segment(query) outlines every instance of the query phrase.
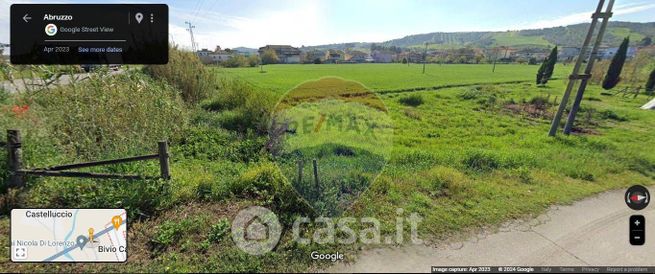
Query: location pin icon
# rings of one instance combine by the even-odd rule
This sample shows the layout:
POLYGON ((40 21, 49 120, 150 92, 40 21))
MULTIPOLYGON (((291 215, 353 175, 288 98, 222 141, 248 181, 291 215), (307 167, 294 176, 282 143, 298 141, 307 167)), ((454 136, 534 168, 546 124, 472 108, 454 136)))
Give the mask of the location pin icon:
POLYGON ((81 235, 76 238, 76 242, 79 248, 81 249, 85 246, 88 241, 88 240, 85 236, 81 235))
POLYGON ((139 24, 140 24, 143 18, 143 14, 139 12, 140 13, 136 13, 135 15, 135 18, 139 24))
POLYGON ((116 231, 117 230, 118 230, 122 223, 122 221, 123 221, 121 216, 117 215, 112 218, 112 223, 116 231))

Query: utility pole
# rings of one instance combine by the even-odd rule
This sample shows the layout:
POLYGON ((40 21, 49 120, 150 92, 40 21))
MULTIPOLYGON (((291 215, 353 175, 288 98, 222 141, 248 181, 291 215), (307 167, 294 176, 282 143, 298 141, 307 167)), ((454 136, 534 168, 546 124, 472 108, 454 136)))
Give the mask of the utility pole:
POLYGON ((497 60, 498 56, 499 49, 497 48, 496 47, 495 51, 493 63, 492 73, 495 73, 496 65, 497 60))
MULTIPOLYGON (((570 95, 578 79, 589 79, 589 74, 579 74, 582 65, 584 60, 587 59, 587 51, 595 30, 598 20, 598 18, 611 16, 611 13, 602 13, 602 9, 606 0, 599 0, 599 3, 595 12, 592 16, 592 21, 589 27, 589 29, 582 46, 571 75, 570 74, 568 84, 564 94, 562 97, 559 107, 553 119, 549 133, 549 136, 555 136, 559 127, 560 121, 568 103, 570 95)), ((597 48, 594 48, 593 52, 597 52, 597 48)), ((600 32, 598 36, 602 36, 602 32, 600 32)), ((585 87, 581 86, 583 92, 585 87)), ((615 0, 609 0, 613 3, 615 0)), ((588 66, 589 70, 590 66, 588 66)))
POLYGON ((427 58, 427 54, 428 44, 426 41, 425 45, 425 49, 423 55, 423 67, 422 74, 426 74, 425 73, 427 58))
POLYGON ((195 41, 194 37, 193 30, 195 27, 191 22, 187 21, 184 23, 188 25, 188 27, 186 30, 190 33, 191 43, 191 47, 194 53, 197 52, 196 42, 195 41))
POLYGON ((600 29, 597 35, 596 40, 594 45, 582 79, 575 98, 564 129, 564 134, 568 135, 572 130, 576 115, 578 111, 587 85, 596 59, 598 49, 600 46, 609 20, 612 16, 612 10, 615 0, 609 0, 605 13, 597 13, 593 15, 594 21, 598 18, 602 18, 603 20, 601 24, 600 29))

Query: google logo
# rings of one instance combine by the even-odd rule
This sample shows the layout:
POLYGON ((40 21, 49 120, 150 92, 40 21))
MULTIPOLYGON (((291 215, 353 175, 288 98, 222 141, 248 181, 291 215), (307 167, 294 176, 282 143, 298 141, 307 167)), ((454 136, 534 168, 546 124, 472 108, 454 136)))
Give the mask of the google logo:
POLYGON ((56 25, 54 24, 47 24, 45 28, 45 32, 48 36, 52 36, 56 35, 56 34, 58 30, 56 25))

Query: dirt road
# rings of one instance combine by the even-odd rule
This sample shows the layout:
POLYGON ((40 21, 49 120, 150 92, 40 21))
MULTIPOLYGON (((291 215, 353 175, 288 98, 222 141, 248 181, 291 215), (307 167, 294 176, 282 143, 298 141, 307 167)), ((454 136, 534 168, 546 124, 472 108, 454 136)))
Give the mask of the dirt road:
MULTIPOLYGON (((624 189, 608 192, 580 201, 569 206, 553 207, 546 213, 531 221, 508 223, 494 233, 483 233, 462 242, 439 245, 432 247, 422 245, 368 250, 361 252, 353 264, 338 264, 325 271, 333 272, 429 272, 432 265, 454 266, 463 265, 516 265, 531 266, 551 265, 646 266, 655 266, 655 205, 652 204, 644 210, 635 211, 627 207, 623 201, 624 189), (629 217, 636 214, 644 215, 646 219, 646 243, 642 246, 631 246, 629 242, 629 217)), ((654 188, 649 187, 652 193, 654 188)))

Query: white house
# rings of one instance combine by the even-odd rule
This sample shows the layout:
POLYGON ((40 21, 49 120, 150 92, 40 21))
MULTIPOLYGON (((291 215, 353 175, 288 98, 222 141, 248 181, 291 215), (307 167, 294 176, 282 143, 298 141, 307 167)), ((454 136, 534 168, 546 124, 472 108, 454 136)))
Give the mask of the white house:
POLYGON ((271 49, 275 51, 280 63, 285 64, 296 64, 301 62, 300 57, 301 51, 297 48, 287 45, 267 45, 267 46, 259 48, 258 52, 260 56, 267 50, 271 49))
POLYGON ((232 57, 233 55, 230 53, 222 50, 216 51, 211 51, 207 49, 201 49, 196 53, 202 62, 206 64, 214 64, 226 61, 232 57))
MULTIPOLYGON (((612 47, 610 48, 600 48, 598 51, 598 58, 603 59, 611 59, 615 56, 618 51, 619 47, 612 47)), ((632 58, 636 55, 637 51, 637 47, 628 47, 628 49, 626 55, 627 58, 632 58)))

